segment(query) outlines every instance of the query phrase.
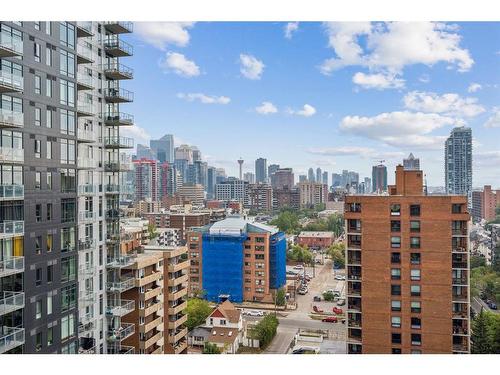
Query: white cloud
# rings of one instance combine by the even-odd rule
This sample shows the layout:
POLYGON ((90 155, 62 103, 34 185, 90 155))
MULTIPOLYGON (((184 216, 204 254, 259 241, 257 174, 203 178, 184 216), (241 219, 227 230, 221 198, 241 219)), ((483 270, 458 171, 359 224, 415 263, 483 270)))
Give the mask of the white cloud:
POLYGON ((487 128, 500 128, 500 107, 496 107, 492 109, 492 114, 488 119, 484 125, 487 128))
POLYGON ((167 52, 165 59, 160 62, 160 67, 168 71, 172 71, 178 75, 186 77, 192 77, 200 75, 200 69, 194 61, 189 60, 182 54, 174 52, 167 52))
POLYGON ((440 62, 444 62, 461 72, 470 70, 474 62, 467 49, 460 47, 461 37, 457 32, 457 27, 452 26, 441 23, 427 22, 396 22, 371 24, 367 22, 342 22, 338 23, 326 23, 326 29, 329 39, 329 46, 335 51, 336 57, 325 60, 320 67, 322 74, 330 74, 334 71, 347 66, 363 66, 376 71, 384 71, 393 73, 401 73, 406 65, 421 64, 431 66, 440 62), (363 38, 364 44, 360 43, 363 38))
POLYGON ((307 150, 307 152, 312 154, 324 156, 353 156, 365 158, 388 159, 401 159, 405 154, 399 151, 382 151, 367 147, 351 146, 340 146, 342 147, 324 148, 312 148, 307 150))
POLYGON ((262 61, 251 55, 244 54, 240 54, 240 65, 241 63, 240 71, 243 76, 249 79, 254 80, 259 80, 262 76, 265 65, 262 61))
POLYGON ((128 137, 134 138, 136 146, 138 143, 142 144, 146 144, 150 142, 151 136, 145 129, 135 124, 131 126, 122 127, 120 130, 120 135, 122 135, 128 137))
POLYGON ((175 45, 181 47, 186 46, 190 40, 188 29, 192 28, 194 24, 193 22, 134 22, 134 33, 138 35, 141 39, 159 49, 164 50, 166 49, 167 45, 175 45))
POLYGON ((260 114, 266 115, 271 114, 277 113, 278 111, 277 107, 272 103, 270 102, 265 101, 259 106, 255 107, 255 111, 260 114))
POLYGON ((469 93, 473 93, 481 89, 482 89, 482 85, 477 83, 471 83, 468 88, 467 90, 469 93))
POLYGON ((345 132, 375 140, 380 141, 388 145, 396 147, 408 147, 428 149, 442 148, 442 143, 446 137, 429 135, 431 132, 444 126, 459 125, 464 125, 463 121, 433 113, 429 113, 402 111, 383 113, 372 117, 354 116, 347 116, 342 119, 340 125, 340 129, 345 132))
POLYGON ((405 84, 405 80, 398 78, 394 75, 378 73, 374 74, 366 74, 361 72, 357 72, 352 79, 353 83, 367 89, 371 89, 375 88, 380 90, 387 89, 403 88, 405 84))
POLYGON ((304 104, 303 108, 299 110, 294 110, 289 108, 287 111, 289 114, 302 116, 305 117, 309 117, 313 116, 317 112, 315 108, 312 106, 308 104, 304 104))
POLYGON ((406 108, 412 109, 418 111, 437 113, 441 113, 451 115, 455 115, 469 117, 477 116, 485 111, 484 107, 477 103, 477 99, 469 97, 463 98, 454 93, 448 93, 441 95, 430 92, 425 92, 413 91, 406 94, 403 100, 406 108))
POLYGON ((419 77, 419 81, 423 83, 428 83, 430 82, 430 78, 428 74, 423 74, 419 77))
POLYGON ((285 26, 284 28, 285 36, 287 39, 291 39, 293 35, 298 29, 299 23, 297 22, 288 22, 285 26))
POLYGON ((212 96, 201 93, 178 93, 177 96, 179 99, 183 99, 190 102, 197 100, 204 104, 229 104, 231 100, 229 97, 223 96, 212 96))

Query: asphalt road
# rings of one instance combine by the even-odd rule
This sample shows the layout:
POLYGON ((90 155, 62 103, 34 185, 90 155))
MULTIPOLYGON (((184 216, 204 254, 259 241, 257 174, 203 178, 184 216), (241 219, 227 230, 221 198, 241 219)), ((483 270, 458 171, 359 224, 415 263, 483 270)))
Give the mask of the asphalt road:
POLYGON ((478 297, 472 297, 471 301, 471 305, 473 309, 476 313, 480 313, 481 308, 485 309, 483 310, 489 312, 496 314, 499 314, 500 312, 499 310, 493 310, 489 308, 487 304, 478 297))

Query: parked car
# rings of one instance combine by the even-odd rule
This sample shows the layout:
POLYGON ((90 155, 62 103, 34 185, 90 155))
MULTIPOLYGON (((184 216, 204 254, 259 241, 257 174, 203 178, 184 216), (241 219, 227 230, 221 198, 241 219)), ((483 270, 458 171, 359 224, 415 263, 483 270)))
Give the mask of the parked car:
POLYGON ((322 313, 325 311, 323 310, 317 306, 315 304, 313 307, 313 311, 317 313, 322 313))
POLYGON ((296 265, 292 268, 298 270, 302 270, 304 269, 303 265, 296 265))
POLYGON ((307 347, 301 347, 299 348, 293 349, 292 354, 318 354, 319 352, 319 348, 307 347))
POLYGON ((336 275, 335 278, 335 280, 340 280, 338 281, 343 280, 347 279, 346 278, 345 275, 336 275))
POLYGON ((306 288, 302 288, 298 290, 298 292, 300 295, 304 295, 308 293, 308 291, 307 286, 306 288))
POLYGON ((313 301, 316 302, 321 302, 322 299, 320 295, 317 295, 313 297, 313 301))
POLYGON ((337 305, 341 306, 345 305, 346 302, 344 298, 339 298, 337 302, 337 305))
POLYGON ((337 323, 338 321, 337 317, 333 316, 329 316, 329 317, 324 318, 323 317, 322 322, 337 323))
POLYGON ((265 315, 264 314, 262 311, 258 310, 249 310, 245 312, 245 315, 257 317, 261 317, 265 315))
POLYGON ((342 314, 343 312, 343 310, 342 309, 335 306, 332 309, 333 312, 338 315, 338 314, 342 314))
POLYGON ((493 310, 497 310, 498 308, 496 304, 494 302, 490 301, 488 304, 489 308, 493 310))

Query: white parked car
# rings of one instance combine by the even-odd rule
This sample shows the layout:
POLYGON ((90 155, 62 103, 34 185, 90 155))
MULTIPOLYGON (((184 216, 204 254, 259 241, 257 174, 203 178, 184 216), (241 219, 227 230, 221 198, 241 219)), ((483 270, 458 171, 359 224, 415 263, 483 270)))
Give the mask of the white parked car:
POLYGON ((245 315, 257 317, 261 317, 265 314, 261 311, 257 310, 248 310, 250 311, 246 311, 245 315))
POLYGON ((302 270, 305 268, 301 265, 297 265, 292 268, 298 270, 302 270))
POLYGON ((335 278, 335 280, 344 280, 347 278, 343 275, 336 275, 335 278))

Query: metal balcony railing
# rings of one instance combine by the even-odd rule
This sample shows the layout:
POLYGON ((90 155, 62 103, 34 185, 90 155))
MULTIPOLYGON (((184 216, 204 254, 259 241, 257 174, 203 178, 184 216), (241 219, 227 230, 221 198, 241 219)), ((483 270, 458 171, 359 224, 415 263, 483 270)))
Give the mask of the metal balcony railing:
POLYGON ((108 339, 111 341, 121 341, 134 334, 135 330, 135 324, 131 323, 126 323, 122 322, 121 327, 117 328, 113 328, 109 329, 109 334, 108 339))
POLYGON ((0 354, 6 353, 6 352, 15 348, 25 343, 25 332, 24 328, 16 328, 12 327, 2 326, 0 329, 0 354))
POLYGON ((86 238, 88 239, 80 240, 78 242, 78 249, 82 251, 93 249, 95 245, 95 241, 91 238, 86 238))
POLYGON ((109 79, 119 80, 126 79, 132 79, 134 74, 133 69, 129 67, 114 60, 109 59, 111 60, 103 65, 103 69, 105 76, 109 79))
POLYGON ((102 140, 105 147, 114 148, 133 148, 134 146, 134 142, 133 138, 125 137, 113 136, 109 136, 111 137, 104 137, 102 140))
POLYGON ((79 300, 81 305, 93 304, 95 302, 96 298, 96 294, 94 291, 88 290, 84 290, 79 292, 79 300))
POLYGON ((76 48, 77 54, 77 63, 80 64, 85 64, 92 63, 93 61, 93 57, 92 50, 86 45, 82 43, 77 43, 77 50, 76 48))
POLYGON ((10 127, 21 128, 24 126, 24 113, 10 110, 8 109, 0 108, 0 126, 10 127))
POLYGON ((23 41, 21 38, 13 36, 13 35, 6 32, 0 32, 0 57, 8 57, 19 56, 23 54, 23 41))
POLYGON ((123 112, 114 111, 112 112, 107 112, 103 114, 105 124, 109 126, 129 126, 133 125, 134 121, 134 116, 123 112))
POLYGON ((129 21, 106 21, 105 23, 104 21, 104 26, 107 31, 111 33, 117 34, 126 33, 132 33, 133 31, 133 23, 129 21))
POLYGON ((82 222, 86 222, 93 221, 96 219, 97 215, 97 213, 92 211, 81 211, 83 212, 79 212, 79 220, 82 222))
POLYGON ((135 279, 132 277, 128 277, 126 278, 125 278, 120 281, 115 282, 111 281, 107 282, 106 286, 108 291, 113 292, 119 292, 121 293, 134 287, 135 283, 135 279))
POLYGON ((24 88, 24 81, 23 76, 16 75, 11 73, 6 70, 0 70, 0 92, 22 92, 24 88))
POLYGON ((14 184, 10 185, 0 185, 0 201, 15 200, 20 200, 24 199, 24 185, 19 185, 14 184))
POLYGON ((83 263, 85 264, 81 264, 79 268, 79 272, 86 277, 89 277, 94 275, 96 271, 95 268, 95 266, 91 263, 83 263))
POLYGON ((108 102, 115 103, 119 103, 132 102, 134 99, 134 93, 130 91, 123 88, 106 88, 108 89, 104 89, 104 96, 106 101, 108 102))
POLYGON ((117 316, 121 317, 130 313, 135 310, 135 301, 131 300, 121 300, 115 301, 111 300, 110 302, 109 300, 106 309, 106 313, 109 315, 117 316))
POLYGON ((104 41, 104 47, 107 54, 114 57, 118 57, 133 56, 133 48, 130 44, 125 42, 115 35, 112 35, 107 37, 104 41))
POLYGON ((9 221, 4 221, 0 222, 0 238, 4 238, 16 236, 23 236, 24 234, 24 221, 18 221, 20 220, 15 221, 7 220, 9 221))
POLYGON ((97 187, 96 185, 88 184, 82 184, 84 185, 79 185, 78 190, 79 194, 81 195, 85 195, 89 194, 91 195, 97 193, 97 187))
POLYGON ((24 292, 10 292, 9 291, 0 293, 0 316, 20 309, 24 308, 25 304, 25 296, 24 292))
POLYGON ((24 163, 24 149, 17 148, 5 147, 1 146, 3 147, 0 147, 0 162, 24 163))

